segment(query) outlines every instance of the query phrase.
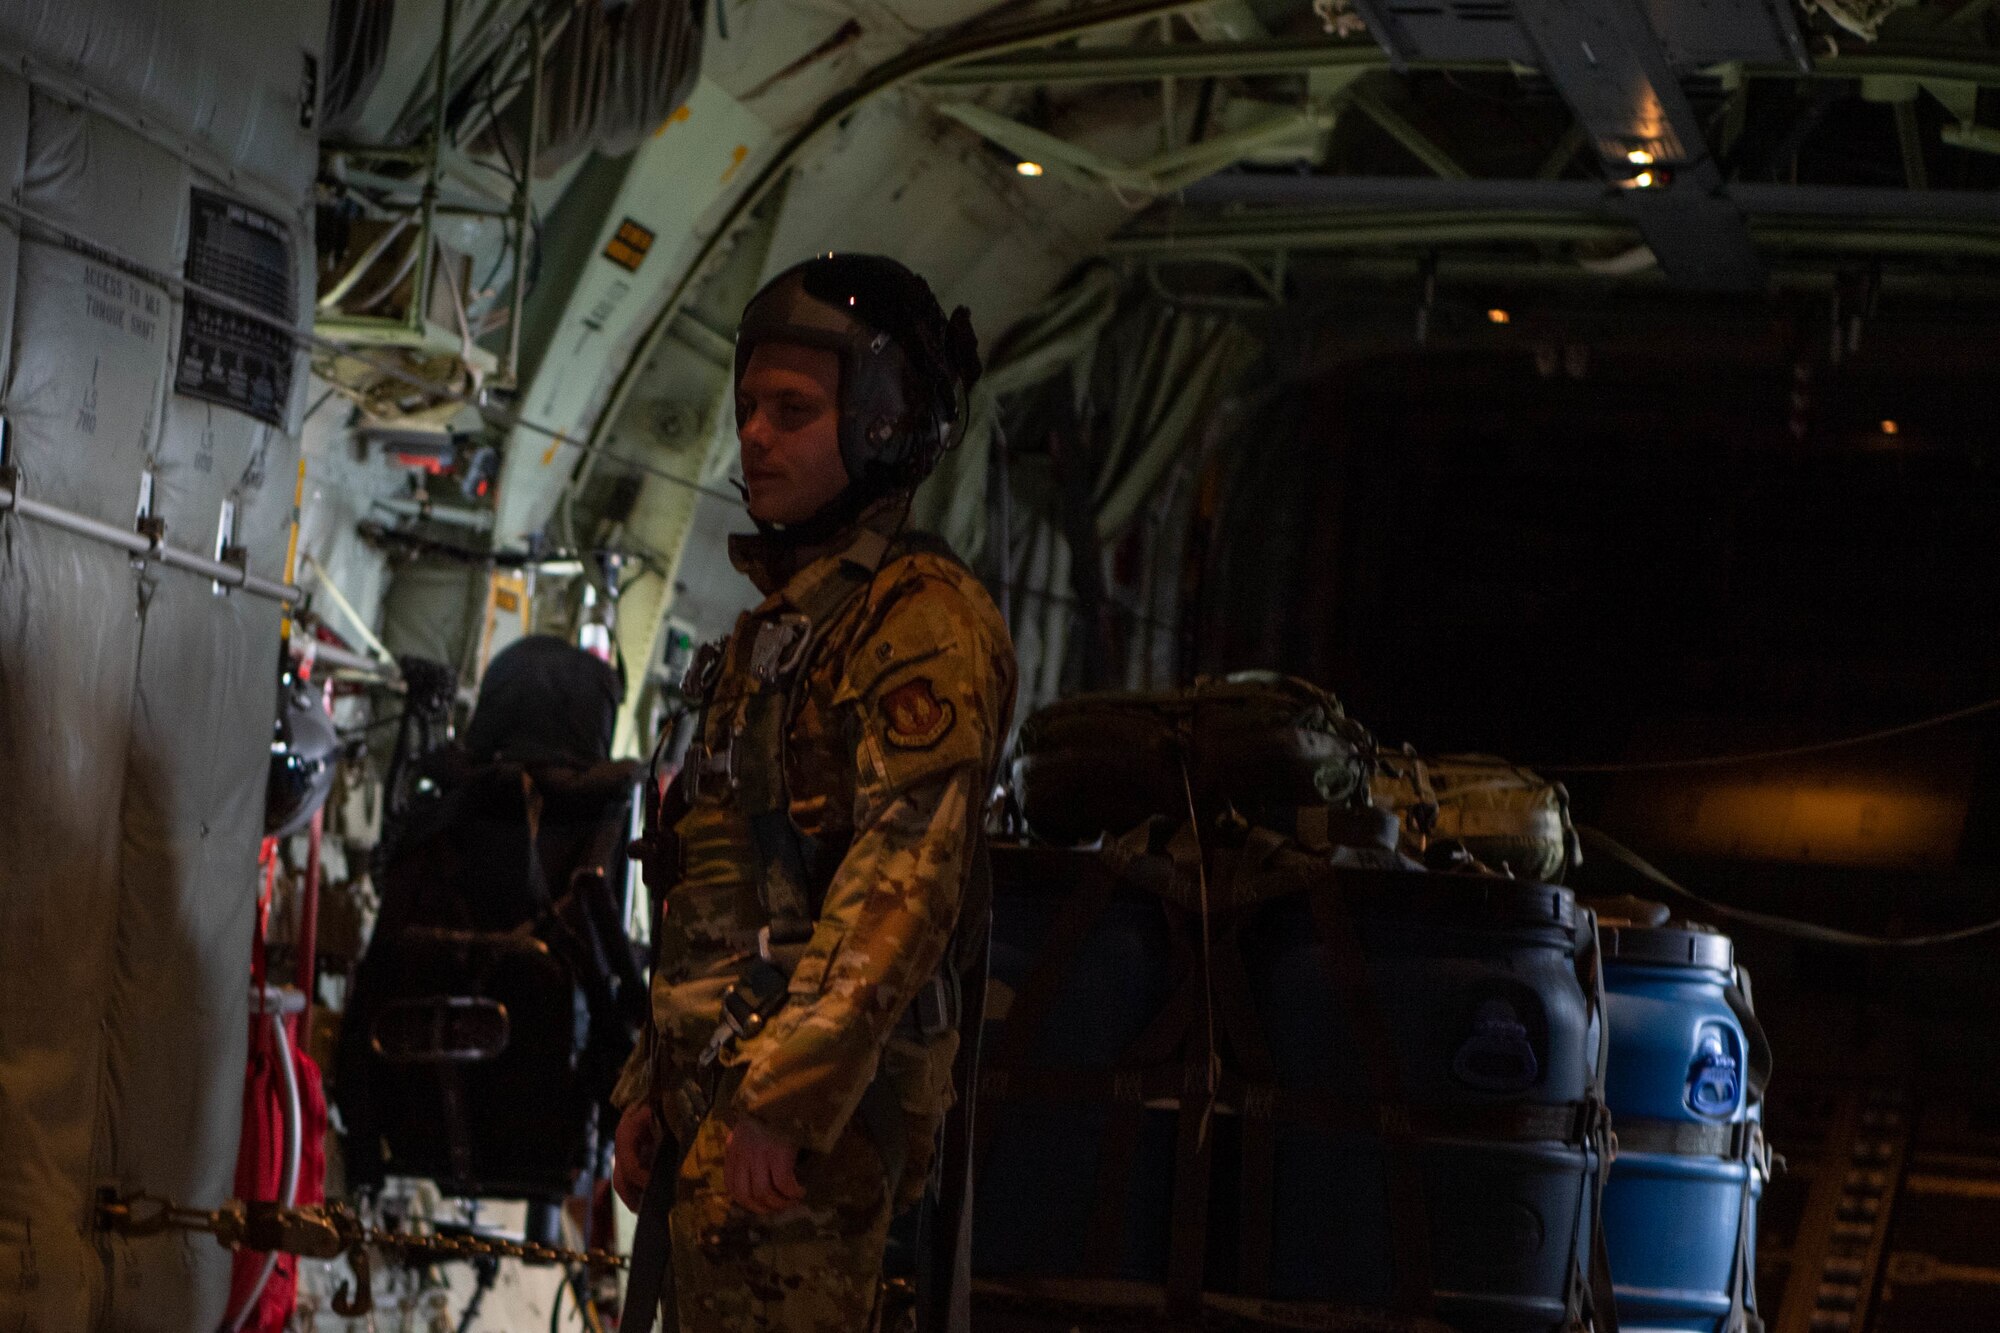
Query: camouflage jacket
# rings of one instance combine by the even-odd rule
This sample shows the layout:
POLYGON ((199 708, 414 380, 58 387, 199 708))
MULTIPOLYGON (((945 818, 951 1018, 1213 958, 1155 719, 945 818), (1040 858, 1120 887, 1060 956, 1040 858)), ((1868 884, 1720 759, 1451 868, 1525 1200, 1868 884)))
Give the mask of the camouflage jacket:
MULTIPOLYGON (((722 1117, 747 1114, 811 1151, 830 1151, 879 1069, 892 1080, 907 1112, 940 1115, 951 1101, 950 1068, 956 1041, 890 1041, 899 1017, 938 968, 953 931, 1015 697, 1015 658, 1006 627, 983 588, 956 559, 900 540, 819 633, 797 676, 784 741, 784 791, 796 827, 837 862, 784 1009, 730 1057, 742 1074, 731 1103, 715 1108, 722 1117)), ((682 872, 667 896, 652 996, 659 1057, 674 1069, 648 1069, 645 1050, 635 1054, 615 1098, 621 1105, 688 1073, 719 1022, 721 994, 756 955, 758 930, 771 922, 757 885, 760 864, 734 781, 702 781, 677 830, 682 872)), ((732 745, 756 685, 743 650, 759 625, 797 610, 803 594, 835 573, 855 533, 803 551, 756 537, 731 538, 730 558, 767 596, 739 619, 708 698, 700 741, 710 752, 754 763, 732 745)), ((878 502, 859 524, 888 538, 902 531, 906 501, 878 502)))

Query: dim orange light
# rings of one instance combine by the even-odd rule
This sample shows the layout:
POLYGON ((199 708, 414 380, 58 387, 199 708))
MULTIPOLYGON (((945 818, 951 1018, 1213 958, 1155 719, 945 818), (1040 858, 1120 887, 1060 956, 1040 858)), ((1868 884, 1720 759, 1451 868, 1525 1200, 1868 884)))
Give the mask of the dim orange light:
POLYGON ((1892 419, 1884 419, 1879 424, 1880 432, 1884 435, 1892 436, 1899 433, 1899 423, 1892 419))
POLYGON ((1510 323, 1511 315, 1507 310, 1499 308, 1491 308, 1486 313, 1488 321, 1496 325, 1504 325, 1510 323))

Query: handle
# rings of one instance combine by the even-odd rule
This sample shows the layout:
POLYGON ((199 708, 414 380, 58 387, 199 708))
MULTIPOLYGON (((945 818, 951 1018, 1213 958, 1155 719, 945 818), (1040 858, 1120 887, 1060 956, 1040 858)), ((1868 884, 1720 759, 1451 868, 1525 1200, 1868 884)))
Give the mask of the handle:
POLYGON ((1532 1086, 1540 1075, 1539 1063, 1527 1030, 1512 1004, 1500 998, 1482 1000, 1475 1011, 1471 1030, 1453 1057, 1452 1072, 1462 1084, 1485 1091, 1516 1092, 1532 1086))
POLYGON ((1712 1026, 1702 1031, 1696 1055, 1689 1067, 1686 1096, 1687 1105, 1699 1115, 1721 1117, 1733 1114, 1739 1106, 1742 1090, 1740 1063, 1723 1032, 1712 1026))

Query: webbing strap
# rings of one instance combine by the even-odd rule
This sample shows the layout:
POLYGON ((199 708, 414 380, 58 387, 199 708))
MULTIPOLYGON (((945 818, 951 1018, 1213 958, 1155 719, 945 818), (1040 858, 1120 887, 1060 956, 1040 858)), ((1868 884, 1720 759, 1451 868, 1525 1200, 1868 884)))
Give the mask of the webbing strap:
POLYGON ((1325 887, 1308 895, 1310 910, 1321 943, 1328 954, 1332 982, 1343 999, 1352 1031, 1361 1052, 1368 1085, 1380 1110, 1386 1172, 1388 1220, 1394 1249, 1392 1307, 1407 1313, 1428 1314, 1435 1308, 1431 1274, 1429 1225, 1412 1124, 1388 1030, 1375 1005, 1361 943, 1337 880, 1329 880, 1325 887))
MULTIPOLYGON (((979 1097, 988 1102, 1033 1101, 1103 1105, 1146 1105, 1166 1109, 1178 1108, 1184 1096, 1202 1092, 1201 1081, 1188 1075, 1189 1066, 1175 1060, 1143 1069, 1047 1069, 987 1070, 978 1081, 979 1097)), ((1588 1103, 1574 1102, 1405 1107, 1399 1119, 1416 1137, 1497 1142, 1546 1142, 1581 1148, 1590 1144, 1588 1103)), ((1225 1074, 1219 1089, 1218 1111, 1338 1133, 1375 1134, 1382 1132, 1384 1115, 1371 1097, 1286 1089, 1225 1074)))
MULTIPOLYGON (((1085 1243, 1084 1268, 1087 1273, 1106 1275, 1116 1271, 1120 1263, 1131 1177, 1144 1122, 1144 1098, 1114 1096, 1101 1140, 1092 1222, 1085 1243)), ((1129 1085, 1139 1081, 1136 1070, 1164 1062, 1180 1048, 1193 1021, 1195 995, 1184 983, 1173 992, 1159 1013, 1106 1074, 1129 1085)), ((1185 975, 1193 957, 1182 932, 1171 927, 1175 967, 1185 975)), ((1179 1091, 1179 1067, 1176 1063, 1174 1093, 1179 1091)))
POLYGON ((894 1202, 908 1161, 908 1118, 891 1080, 879 1076, 869 1083, 858 1105, 856 1112, 874 1145, 884 1168, 889 1199, 894 1202))
POLYGON ((1245 1079, 1237 1104, 1242 1114, 1238 1254, 1239 1284, 1247 1295, 1260 1297, 1268 1294, 1273 1233, 1273 1195, 1276 1139, 1274 1118, 1275 1064, 1258 1022, 1243 961, 1238 927, 1234 924, 1224 931, 1215 951, 1212 981, 1216 1008, 1228 1044, 1245 1079))
POLYGON ((1588 1259, 1573 1259, 1568 1312, 1572 1324, 1581 1327, 1586 1313, 1593 1333, 1618 1333, 1615 1290, 1602 1228, 1603 1194, 1615 1153, 1615 1140, 1604 1098, 1610 1051, 1610 1024, 1601 944, 1596 913, 1579 907, 1578 931, 1584 947, 1579 951, 1580 976, 1597 1022, 1598 1040, 1586 1097, 1596 1161, 1594 1179, 1580 1195, 1575 1226, 1590 1228, 1588 1259))
POLYGON ((1740 1197, 1734 1264, 1731 1281, 1731 1311, 1722 1333, 1752 1333, 1763 1326, 1755 1312, 1753 1227, 1754 1193, 1757 1180, 1768 1164, 1759 1120, 1746 1121, 1741 1154, 1745 1171, 1740 1197))
POLYGON ((1692 1157, 1735 1158, 1741 1151, 1746 1130, 1743 1124, 1711 1124, 1628 1117, 1620 1117, 1617 1126, 1618 1147, 1621 1155, 1633 1153, 1692 1157))
MULTIPOLYGON (((1127 1280, 1036 1277, 978 1278, 973 1284, 981 1308, 1018 1311, 1059 1321, 1059 1326, 1080 1325, 1091 1328, 1155 1330, 1164 1326, 1167 1305, 1164 1289, 1154 1284, 1127 1280)), ((1310 1330, 1320 1333, 1455 1333, 1450 1327, 1434 1318, 1363 1307, 1314 1302, 1277 1301, 1208 1292, 1201 1295, 1198 1316, 1203 1326, 1239 1327, 1310 1330)))
POLYGON ((1071 964, 1093 927, 1109 908, 1119 884, 1110 874, 1087 874, 1085 887, 1065 900, 1048 931, 1045 948, 1028 977, 1018 989, 1005 1017, 990 1063, 995 1070, 1008 1071, 1024 1068, 1044 1021, 1052 1011, 1071 964))
POLYGON ((891 545, 887 537, 864 527, 831 566, 810 579, 796 578, 779 594, 780 609, 744 619, 731 643, 729 674, 747 689, 731 740, 730 764, 738 807, 749 821, 763 904, 770 917, 772 939, 796 944, 810 935, 824 885, 820 851, 792 820, 785 771, 786 741, 807 678, 806 670, 831 624, 854 598, 865 593, 891 545))

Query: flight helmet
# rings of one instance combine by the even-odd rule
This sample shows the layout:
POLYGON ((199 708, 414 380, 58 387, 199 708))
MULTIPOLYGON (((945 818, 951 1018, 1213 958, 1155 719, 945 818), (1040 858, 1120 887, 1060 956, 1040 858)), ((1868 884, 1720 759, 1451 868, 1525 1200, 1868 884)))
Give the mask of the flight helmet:
POLYGON ((880 255, 826 253, 791 267, 770 280, 747 305, 736 336, 734 376, 739 385, 754 347, 763 342, 783 342, 828 349, 839 357, 839 449, 851 484, 845 499, 852 502, 912 488, 932 471, 942 453, 961 438, 968 411, 968 393, 982 371, 968 311, 961 305, 947 317, 927 282, 902 264, 880 255))

